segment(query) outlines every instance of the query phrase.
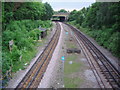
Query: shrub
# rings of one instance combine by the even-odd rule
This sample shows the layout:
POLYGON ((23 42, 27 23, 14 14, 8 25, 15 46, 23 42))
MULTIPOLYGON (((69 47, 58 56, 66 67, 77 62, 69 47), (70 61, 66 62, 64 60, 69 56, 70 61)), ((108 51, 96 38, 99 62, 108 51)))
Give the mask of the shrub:
POLYGON ((2 57, 2 65, 3 69, 2 72, 4 76, 8 70, 9 70, 11 66, 12 68, 12 72, 15 72, 20 69, 23 69, 24 63, 25 63, 31 60, 34 55, 32 54, 35 54, 36 50, 35 51, 36 43, 38 43, 33 40, 38 40, 38 36, 42 33, 41 32, 38 28, 40 26, 45 28, 49 28, 51 25, 50 21, 46 21, 36 20, 37 21, 29 20, 23 20, 21 21, 14 21, 8 24, 3 32, 2 37, 3 37, 2 40, 2 54, 3 52, 2 57), (12 51, 10 53, 9 48, 9 41, 12 40, 14 41, 14 43, 12 47, 12 51), (22 60, 20 62, 20 56, 22 56, 22 60))

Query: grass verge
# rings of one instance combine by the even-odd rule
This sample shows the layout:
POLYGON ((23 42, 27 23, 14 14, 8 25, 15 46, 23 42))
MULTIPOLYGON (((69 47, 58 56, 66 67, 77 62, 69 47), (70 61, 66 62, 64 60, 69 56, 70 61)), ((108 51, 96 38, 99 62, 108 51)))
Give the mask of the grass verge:
POLYGON ((83 80, 81 78, 77 77, 76 76, 76 75, 71 77, 71 75, 77 72, 79 72, 79 70, 82 65, 81 63, 77 61, 78 57, 77 54, 70 54, 72 55, 68 55, 66 58, 66 60, 64 66, 65 66, 64 69, 64 80, 65 88, 77 88, 79 85, 83 80), (71 60, 72 62, 72 64, 68 64, 70 63, 71 60))
POLYGON ((64 80, 65 82, 65 88, 77 88, 78 86, 82 81, 81 79, 77 77, 71 78, 66 77, 64 80))

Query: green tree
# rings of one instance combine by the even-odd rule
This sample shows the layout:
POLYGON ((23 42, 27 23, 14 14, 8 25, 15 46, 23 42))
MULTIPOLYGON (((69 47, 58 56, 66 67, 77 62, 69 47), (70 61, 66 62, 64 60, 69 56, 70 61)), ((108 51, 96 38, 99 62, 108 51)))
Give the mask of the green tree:
POLYGON ((120 12, 119 14, 120 6, 120 2, 98 2, 94 3, 90 6, 88 8, 84 8, 78 11, 75 10, 71 12, 69 17, 69 21, 73 21, 75 22, 70 22, 75 25, 79 28, 82 26, 83 27, 88 29, 84 29, 84 33, 85 32, 91 36, 96 39, 96 42, 97 40, 99 44, 103 46, 109 50, 114 54, 119 57, 120 57, 120 53, 119 55, 120 49, 119 50, 120 46, 120 33, 119 35, 120 29, 120 12))
POLYGON ((76 20, 77 14, 76 16, 77 11, 75 10, 73 10, 72 12, 71 10, 68 21, 72 21, 76 20))
POLYGON ((14 12, 14 17, 16 20, 29 19, 36 20, 41 19, 39 20, 44 20, 45 10, 44 4, 43 4, 40 2, 28 2, 30 3, 26 2, 24 3, 23 3, 19 9, 14 12))
POLYGON ((29 63, 29 62, 34 56, 36 52, 36 48, 37 44, 38 36, 41 35, 41 31, 37 28, 40 26, 44 28, 50 28, 52 24, 51 25, 50 21, 47 21, 50 17, 49 18, 46 16, 45 15, 51 16, 51 13, 47 13, 49 10, 47 9, 52 9, 50 8, 46 9, 45 5, 41 2, 2 2, 2 30, 3 28, 2 37, 2 66, 3 68, 2 73, 4 77, 2 82, 3 86, 7 83, 5 82, 8 81, 10 76, 5 74, 7 73, 5 72, 11 71, 8 73, 12 73, 17 71, 20 69, 24 69, 24 63, 29 63), (12 50, 10 50, 9 45, 9 41, 10 41, 13 40, 12 50), (43 20, 47 20, 45 21, 41 21, 43 20), (45 18, 46 17, 48 18, 45 18))
POLYGON ((66 13, 68 12, 64 9, 62 9, 58 11, 58 13, 63 12, 61 13, 66 13))
POLYGON ((46 11, 44 18, 46 20, 50 20, 50 18, 51 18, 53 14, 53 10, 51 6, 49 5, 51 4, 46 3, 44 4, 45 8, 45 13, 46 11))

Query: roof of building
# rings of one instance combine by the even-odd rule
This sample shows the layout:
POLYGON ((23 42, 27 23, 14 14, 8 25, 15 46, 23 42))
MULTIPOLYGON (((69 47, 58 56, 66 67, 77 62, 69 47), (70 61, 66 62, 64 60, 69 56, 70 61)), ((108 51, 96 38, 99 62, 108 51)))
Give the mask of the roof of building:
POLYGON ((41 27, 42 26, 39 26, 39 30, 42 31, 46 31, 46 29, 41 27))

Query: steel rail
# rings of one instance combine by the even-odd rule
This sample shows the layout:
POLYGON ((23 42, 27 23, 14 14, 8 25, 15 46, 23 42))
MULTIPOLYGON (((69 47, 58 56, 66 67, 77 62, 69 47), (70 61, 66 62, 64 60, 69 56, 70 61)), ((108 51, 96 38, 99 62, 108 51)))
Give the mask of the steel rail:
POLYGON ((120 88, 120 82, 119 84, 120 78, 120 73, 112 64, 102 52, 91 42, 90 41, 88 38, 75 28, 72 26, 67 24, 76 34, 84 43, 84 45, 88 48, 89 52, 93 55, 94 58, 96 58, 96 61, 101 70, 112 87, 113 88, 120 88), (101 68, 101 66, 104 67, 105 71, 104 72, 103 68, 101 68), (108 76, 107 74, 106 76, 106 71, 108 74, 108 76), (109 77, 112 77, 110 78, 108 78, 108 77, 109 74, 109 77), (117 75, 117 79, 116 77, 117 75), (113 83, 114 81, 114 85, 113 83), (112 79, 112 82, 111 80, 112 79))
POLYGON ((54 50, 58 42, 59 37, 60 33, 59 30, 60 31, 58 28, 59 32, 58 30, 59 33, 56 34, 56 37, 54 41, 54 43, 51 47, 53 48, 50 48, 50 51, 47 56, 45 62, 40 70, 42 71, 37 72, 39 73, 38 74, 35 79, 31 84, 29 87, 30 88, 36 88, 38 86, 39 82, 38 81, 37 83, 35 82, 39 80, 40 82, 40 78, 41 79, 43 75, 41 77, 41 73, 44 72, 45 72, 46 69, 41 70, 43 67, 47 68, 47 64, 48 65, 51 58, 54 50))
MULTIPOLYGON (((97 68, 96 70, 94 63, 93 65, 92 59, 95 57, 91 57, 91 54, 92 53, 88 52, 88 50, 85 46, 83 42, 82 43, 80 39, 77 35, 76 37, 76 33, 74 36, 75 36, 75 40, 77 41, 83 52, 88 62, 88 64, 89 64, 91 69, 93 73, 100 88, 105 88, 106 86, 103 82, 98 72, 97 73, 97 68), (94 71, 93 69, 94 67, 94 71)), ((68 25, 70 29, 72 27, 68 25)), ((73 33, 74 33, 74 32, 73 31, 73 33)))
MULTIPOLYGON (((56 21, 56 25, 57 25, 55 33, 46 47, 43 51, 41 55, 40 55, 36 61, 30 69, 26 74, 19 84, 17 85, 16 90, 20 88, 24 89, 25 88, 33 88, 31 86, 34 81, 34 84, 36 80, 36 76, 37 78, 39 74, 41 80, 47 67, 52 56, 52 54, 58 42, 60 34, 61 28, 60 30, 60 26, 56 21), (42 68, 42 73, 40 73, 40 72, 42 68), (41 67, 45 66, 44 67, 44 68, 41 67), (43 71, 44 69, 44 73, 43 71), (52 53, 49 53, 50 52, 52 53)), ((37 86, 35 87, 36 89, 38 85, 37 83, 37 86)), ((38 81, 36 82, 38 83, 38 81)))

